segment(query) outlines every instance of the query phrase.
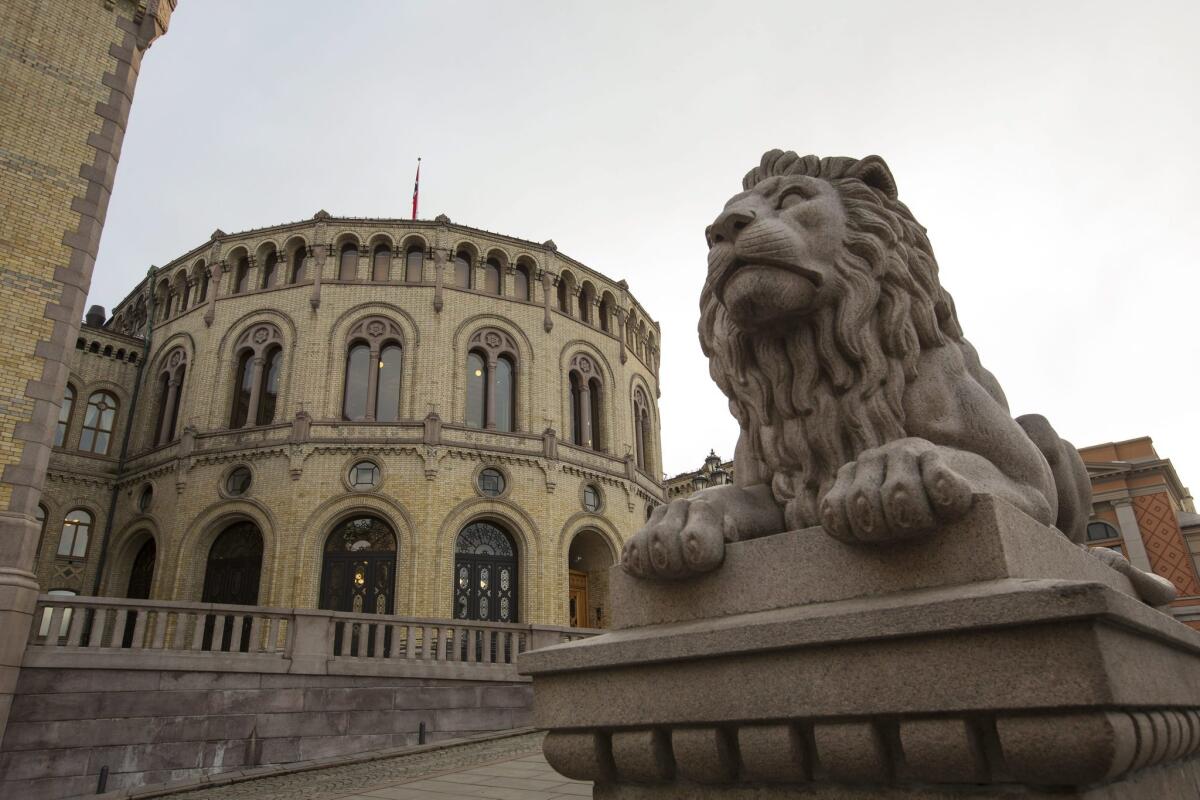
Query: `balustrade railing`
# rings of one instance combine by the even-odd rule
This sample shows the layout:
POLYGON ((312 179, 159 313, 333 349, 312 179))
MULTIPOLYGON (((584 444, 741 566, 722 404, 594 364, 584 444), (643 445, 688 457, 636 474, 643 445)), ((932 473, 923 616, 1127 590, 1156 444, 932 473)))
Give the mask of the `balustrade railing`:
POLYGON ((224 656, 221 668, 233 669, 246 660, 289 660, 293 670, 324 672, 332 665, 366 666, 375 672, 393 665, 492 667, 507 666, 510 674, 521 652, 599 634, 598 630, 563 627, 417 618, 311 610, 80 596, 40 595, 28 645, 29 651, 41 654, 103 654, 185 656, 224 656))

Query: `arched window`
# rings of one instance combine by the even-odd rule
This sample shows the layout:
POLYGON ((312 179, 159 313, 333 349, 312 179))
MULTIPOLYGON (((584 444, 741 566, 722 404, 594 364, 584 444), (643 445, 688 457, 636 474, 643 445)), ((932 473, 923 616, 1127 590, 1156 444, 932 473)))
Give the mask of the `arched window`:
POLYGON ((497 295, 501 294, 502 278, 502 273, 499 261, 493 257, 489 257, 486 261, 484 267, 484 291, 490 294, 497 295))
POLYGON ((233 401, 231 405, 231 428, 270 424, 274 418, 282 376, 282 335, 277 327, 269 323, 261 323, 252 326, 241 335, 234 346, 237 362, 233 401))
POLYGON ((514 280, 513 295, 518 299, 526 301, 530 300, 530 273, 528 268, 524 265, 518 265, 514 273, 514 280))
POLYGON ((358 516, 341 523, 330 532, 324 547, 319 608, 328 610, 361 613, 393 614, 393 593, 396 571, 396 537, 390 525, 375 516, 358 516))
POLYGON ((466 421, 469 426, 482 428, 486 425, 487 365, 484 356, 476 351, 472 351, 468 355, 467 361, 466 392, 466 404, 467 408, 466 421))
POLYGON ((557 298, 559 310, 567 315, 571 315, 570 288, 565 280, 560 277, 557 287, 557 298))
POLYGON ((469 426, 509 432, 517 429, 516 380, 518 352, 515 341, 505 332, 491 327, 473 333, 468 342, 466 385, 466 421, 469 426))
POLYGON ((180 304, 180 311, 186 311, 189 307, 189 303, 191 295, 191 282, 184 276, 181 282, 182 292, 182 296, 180 304))
POLYGON ((248 287, 249 265, 249 259, 245 256, 241 256, 236 263, 233 293, 238 294, 246 291, 248 287))
POLYGON ((385 282, 390 278, 391 250, 387 244, 380 243, 375 246, 372 256, 372 280, 376 282, 385 282))
POLYGON ((90 452, 103 455, 108 453, 111 435, 114 427, 117 402, 114 396, 106 392, 101 391, 94 393, 89 397, 81 432, 79 449, 84 452, 90 452))
POLYGON ((265 257, 262 273, 261 287, 265 289, 270 288, 274 285, 278 260, 278 255, 275 250, 271 250, 265 257))
POLYGON ((1113 539, 1120 539, 1121 535, 1114 526, 1106 522, 1100 521, 1087 523, 1086 537, 1088 542, 1102 541, 1113 539))
POLYGON ((355 421, 396 421, 400 419, 400 395, 403 359, 402 332, 394 321, 381 317, 371 317, 354 324, 348 334, 349 341, 343 398, 343 419, 355 421))
POLYGON ((163 434, 165 420, 169 402, 169 384, 170 376, 168 372, 164 371, 159 375, 157 389, 156 407, 158 411, 155 422, 155 439, 156 443, 161 443, 164 441, 163 434))
POLYGON ((252 350, 248 349, 239 354, 234 392, 235 393, 230 424, 230 428, 239 428, 246 425, 249 417, 250 403, 253 386, 253 364, 254 354, 252 350))
POLYGON ((157 414, 154 431, 154 439, 157 444, 164 444, 174 439, 179 417, 179 412, 186 373, 186 353, 180 348, 176 348, 163 360, 158 379, 157 414))
POLYGON ((579 296, 579 305, 580 313, 579 318, 586 323, 592 324, 592 310, 595 294, 594 288, 590 282, 583 282, 579 296))
POLYGON ((57 556, 79 559, 83 559, 86 555, 89 541, 90 529, 93 523, 92 515, 86 510, 78 508, 72 510, 65 516, 57 552, 57 556))
POLYGON ((518 622, 517 563, 517 550, 511 535, 498 525, 485 521, 477 521, 466 526, 457 537, 456 546, 454 588, 454 613, 457 618, 511 623, 518 622))
POLYGON ((260 425, 273 423, 275 415, 278 397, 282 362, 282 347, 276 345, 267 350, 261 377, 257 411, 256 423, 260 425))
POLYGON ((67 384, 65 389, 63 401, 59 413, 55 431, 54 442, 54 447, 61 447, 66 440, 71 416, 76 395, 75 391, 71 385, 67 384))
POLYGON ((640 469, 649 472, 651 468, 649 452, 653 440, 649 408, 646 396, 640 387, 636 387, 634 393, 633 402, 636 464, 640 469))
POLYGON ((340 280, 354 280, 357 275, 357 267, 359 254, 357 245, 353 242, 346 242, 340 247, 339 266, 339 274, 338 276, 340 280))
POLYGON ((454 285, 461 288, 472 288, 472 281, 471 254, 464 250, 459 250, 455 255, 453 259, 454 285))
POLYGON ((603 433, 601 425, 604 398, 600 371, 595 362, 587 355, 579 354, 571 359, 568 369, 568 378, 571 419, 571 441, 576 445, 602 451, 603 433))
POLYGON ((197 294, 196 305, 206 302, 207 298, 208 285, 210 280, 210 273, 202 266, 197 270, 196 280, 198 285, 197 290, 197 294))
POLYGON ((301 245, 294 249, 292 253, 290 277, 290 283, 296 283, 305 279, 305 275, 307 255, 307 246, 301 245))
POLYGON ((604 332, 611 332, 613 307, 613 299, 611 293, 605 292, 601 300, 598 312, 600 327, 604 332))
POLYGON ((411 245, 407 250, 405 262, 405 281, 409 283, 420 283, 423 279, 423 272, 424 250, 420 245, 411 245))

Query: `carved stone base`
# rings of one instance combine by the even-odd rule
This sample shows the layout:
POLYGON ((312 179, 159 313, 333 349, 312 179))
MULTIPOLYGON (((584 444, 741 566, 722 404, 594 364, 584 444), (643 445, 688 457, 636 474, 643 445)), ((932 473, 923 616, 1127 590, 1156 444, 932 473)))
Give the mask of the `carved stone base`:
POLYGON ((777 798, 941 798, 978 797, 1133 798, 1200 797, 1200 684, 1200 634, 1136 600, 1127 580, 1060 536, 998 501, 980 497, 968 519, 924 541, 876 551, 840 544, 816 528, 732 545, 721 570, 682 585, 634 581, 615 569, 609 586, 617 630, 604 636, 528 653, 520 667, 534 678, 534 723, 549 730, 544 747, 549 762, 567 777, 596 781, 596 798, 777 798))

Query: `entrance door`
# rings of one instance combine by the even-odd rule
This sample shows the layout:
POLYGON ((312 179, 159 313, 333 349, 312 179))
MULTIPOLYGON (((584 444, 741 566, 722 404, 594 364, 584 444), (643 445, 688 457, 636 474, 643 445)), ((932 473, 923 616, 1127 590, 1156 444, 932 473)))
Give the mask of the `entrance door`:
POLYGON ((586 573, 570 570, 569 575, 569 624, 573 627, 589 627, 588 610, 588 577, 586 573))
MULTIPOLYGON (((261 535, 256 525, 250 522, 237 522, 225 529, 213 543, 208 558, 202 597, 202 602, 220 604, 257 605, 262 563, 263 545, 261 535)), ((206 615, 202 648, 229 651, 234 643, 233 633, 236 617, 226 614, 220 642, 213 642, 216 619, 215 615, 206 615)), ((248 651, 251 619, 244 618, 241 634, 236 643, 238 651, 248 651)))
POLYGON ((517 578, 516 551, 511 536, 501 528, 489 522, 476 522, 467 526, 459 535, 456 546, 454 600, 455 616, 464 619, 512 623, 517 621, 517 578))
POLYGON ((373 516, 354 517, 342 523, 331 532, 325 543, 319 608, 330 610, 361 613, 393 614, 393 586, 395 581, 396 539, 391 527, 383 521, 373 516))
MULTIPOLYGON (((156 557, 156 544, 154 539, 148 539, 139 549, 132 564, 126 597, 132 599, 149 599, 156 557)), ((122 647, 127 648, 132 646, 138 614, 131 613, 126 616, 126 623, 122 639, 122 647)), ((139 614, 146 614, 144 610, 139 614)))

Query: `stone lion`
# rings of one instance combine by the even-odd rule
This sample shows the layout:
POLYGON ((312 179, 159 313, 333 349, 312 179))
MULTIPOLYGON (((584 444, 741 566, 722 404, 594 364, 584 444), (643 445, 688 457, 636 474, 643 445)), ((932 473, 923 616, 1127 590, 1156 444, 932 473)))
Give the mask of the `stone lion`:
MULTIPOLYGON (((822 158, 772 150, 743 179, 743 192, 734 196, 706 232, 709 249, 707 278, 701 294, 700 338, 713 378, 727 396, 740 428, 734 484, 708 489, 656 508, 646 526, 625 544, 621 564, 636 577, 683 578, 717 568, 724 558, 725 543, 817 525, 845 542, 883 544, 921 535, 968 512, 974 493, 992 493, 1082 545, 1091 506, 1090 483, 1080 454, 1038 414, 1012 418, 1002 389, 962 333, 951 297, 939 282, 938 268, 925 230, 900 199, 890 170, 879 156, 822 158)), ((1173 590, 1165 579, 1142 573, 1107 551, 1103 556, 1159 602, 1173 590)))

